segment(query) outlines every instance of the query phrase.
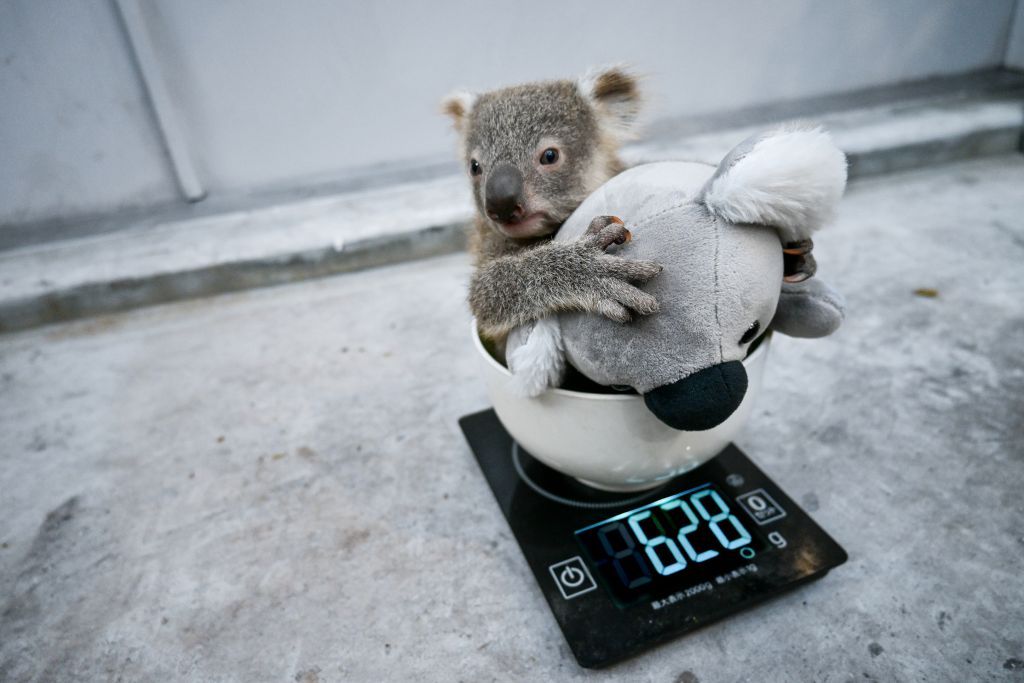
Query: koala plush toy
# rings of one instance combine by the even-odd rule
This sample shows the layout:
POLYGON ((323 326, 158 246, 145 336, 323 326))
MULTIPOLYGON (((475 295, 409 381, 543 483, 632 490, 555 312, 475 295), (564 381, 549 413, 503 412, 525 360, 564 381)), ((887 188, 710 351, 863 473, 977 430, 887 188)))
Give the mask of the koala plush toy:
POLYGON ((790 126, 750 137, 731 151, 717 167, 691 162, 660 162, 633 167, 607 182, 583 202, 557 233, 556 240, 575 240, 602 227, 593 216, 612 215, 622 218, 634 237, 616 249, 616 256, 656 261, 665 267, 661 274, 641 287, 659 301, 659 311, 624 324, 596 314, 565 312, 516 329, 509 337, 506 352, 515 388, 524 396, 535 396, 561 382, 566 360, 588 378, 602 385, 632 387, 659 419, 673 428, 689 431, 707 430, 723 422, 741 403, 748 383, 742 362, 752 342, 770 329, 795 337, 822 337, 836 330, 844 317, 843 297, 821 281, 807 278, 814 273, 810 236, 832 216, 845 187, 847 159, 820 128, 790 126))

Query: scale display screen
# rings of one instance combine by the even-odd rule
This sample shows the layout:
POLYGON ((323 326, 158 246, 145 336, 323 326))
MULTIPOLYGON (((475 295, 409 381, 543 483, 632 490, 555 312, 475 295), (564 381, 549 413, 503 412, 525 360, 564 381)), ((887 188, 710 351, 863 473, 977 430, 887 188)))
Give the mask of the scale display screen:
POLYGON ((591 566, 601 578, 619 608, 625 608, 639 601, 665 598, 683 589, 687 598, 692 591, 711 590, 717 578, 719 583, 736 571, 756 571, 757 565, 750 561, 767 548, 766 541, 749 521, 744 522, 727 502, 727 498, 710 482, 576 530, 575 536, 591 566))
POLYGON ((731 444, 709 461, 647 492, 610 492, 597 490, 545 465, 514 442, 491 409, 461 418, 461 425, 481 469, 566 640, 578 662, 585 667, 603 667, 662 642, 751 607, 827 573, 847 559, 845 551, 741 451, 731 444))

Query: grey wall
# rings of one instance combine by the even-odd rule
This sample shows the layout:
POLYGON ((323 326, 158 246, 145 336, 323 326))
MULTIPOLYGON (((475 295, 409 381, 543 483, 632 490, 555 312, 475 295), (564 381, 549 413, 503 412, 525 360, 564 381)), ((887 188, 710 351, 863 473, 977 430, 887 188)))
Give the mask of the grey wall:
MULTIPOLYGON (((695 114, 997 66, 1003 62, 1015 0, 960 2, 868 0, 852 3, 789 0, 750 2, 625 3, 620 0, 527 1, 493 6, 466 0, 430 3, 318 0, 139 0, 172 96, 173 114, 181 119, 201 180, 212 198, 325 182, 376 165, 400 166, 451 158, 454 138, 437 112, 438 98, 454 87, 486 88, 517 81, 577 74, 593 64, 627 62, 648 75, 651 119, 695 114)), ((0 6, 0 151, 0 223, 16 223, 154 203, 175 197, 176 189, 111 6, 104 1, 9 0, 0 6)))
POLYGON ((106 2, 71 2, 59 0, 15 0, 0 2, 0 218, 0 223, 20 223, 53 216, 67 216, 115 210, 121 206, 176 201, 177 192, 112 6, 106 2))
POLYGON ((1024 1, 1017 0, 1016 9, 1008 41, 1005 62, 1007 66, 1015 69, 1024 70, 1024 1))

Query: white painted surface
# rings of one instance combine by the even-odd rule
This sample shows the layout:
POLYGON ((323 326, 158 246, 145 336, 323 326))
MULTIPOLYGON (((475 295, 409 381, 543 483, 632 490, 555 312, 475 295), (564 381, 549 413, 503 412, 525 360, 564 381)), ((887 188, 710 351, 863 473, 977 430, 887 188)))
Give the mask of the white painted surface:
POLYGON ((6 0, 0 3, 0 225, 118 210, 122 206, 178 201, 178 195, 112 7, 104 2, 62 2, 58 0, 6 0))
POLYGON ((180 124, 167 87, 163 62, 154 49, 149 26, 139 4, 139 0, 115 0, 118 13, 142 83, 151 105, 164 148, 167 153, 182 196, 192 202, 201 200, 206 193, 196 173, 188 139, 180 124))
POLYGON ((289 183, 303 177, 327 177, 343 168, 454 154, 454 139, 437 110, 440 97, 455 87, 487 88, 526 80, 574 75, 595 64, 627 61, 649 75, 650 118, 709 112, 994 66, 1003 62, 1002 42, 1013 0, 978 3, 938 3, 928 0, 823 3, 813 0, 735 4, 689 2, 636 5, 611 0, 552 2, 529 0, 488 10, 469 0, 439 3, 306 1, 301 3, 181 0, 159 6, 171 59, 183 75, 182 113, 204 154, 205 179, 213 191, 289 183))
MULTIPOLYGON (((1002 65, 1015 1, 955 2, 866 0, 856 3, 825 3, 812 0, 736 3, 679 2, 643 5, 602 0, 551 3, 533 0, 498 7, 461 0, 440 3, 249 0, 139 0, 175 109, 194 155, 199 179, 214 197, 300 187, 348 175, 376 164, 397 166, 452 158, 455 140, 436 108, 440 97, 455 86, 483 88, 532 79, 573 75, 596 63, 629 62, 648 75, 649 118, 683 116, 1002 65)), ((0 7, 0 135, 0 225, 105 211, 177 198, 177 191, 109 2, 59 3, 49 0, 9 0, 0 7)))

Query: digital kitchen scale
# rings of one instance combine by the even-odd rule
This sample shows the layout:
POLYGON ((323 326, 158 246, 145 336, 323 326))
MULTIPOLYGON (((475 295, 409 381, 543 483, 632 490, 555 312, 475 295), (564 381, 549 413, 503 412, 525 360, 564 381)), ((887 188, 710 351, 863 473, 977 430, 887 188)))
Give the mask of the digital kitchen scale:
POLYGON ((492 409, 460 418, 460 425, 578 663, 585 667, 601 667, 747 608, 826 573, 846 561, 848 554, 733 444, 709 462, 652 490, 639 493, 611 493, 593 489, 540 463, 517 445, 505 430, 492 409))

